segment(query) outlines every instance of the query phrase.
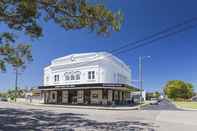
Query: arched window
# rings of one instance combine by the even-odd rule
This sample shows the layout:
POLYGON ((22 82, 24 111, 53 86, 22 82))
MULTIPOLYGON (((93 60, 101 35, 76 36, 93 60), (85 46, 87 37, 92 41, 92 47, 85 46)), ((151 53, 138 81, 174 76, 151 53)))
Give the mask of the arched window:
POLYGON ((70 80, 69 72, 68 74, 67 72, 64 74, 66 82, 68 80, 70 80))
POLYGON ((81 72, 79 71, 77 71, 75 72, 76 80, 80 80, 80 78, 81 72))
POLYGON ((75 77, 72 73, 71 76, 71 80, 75 80, 75 77))

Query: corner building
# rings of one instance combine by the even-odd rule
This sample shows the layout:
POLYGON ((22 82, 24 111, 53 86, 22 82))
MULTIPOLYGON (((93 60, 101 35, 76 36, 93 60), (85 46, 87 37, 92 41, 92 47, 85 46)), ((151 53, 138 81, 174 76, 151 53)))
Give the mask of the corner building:
POLYGON ((44 68, 44 82, 43 86, 38 87, 41 91, 44 98, 44 103, 49 104, 71 104, 92 105, 110 105, 114 104, 118 105, 127 104, 129 98, 130 88, 134 88, 131 85, 131 71, 128 65, 127 65, 122 61, 118 58, 109 53, 105 52, 97 52, 93 53, 87 53, 73 54, 63 57, 58 58, 53 60, 50 65, 44 68))

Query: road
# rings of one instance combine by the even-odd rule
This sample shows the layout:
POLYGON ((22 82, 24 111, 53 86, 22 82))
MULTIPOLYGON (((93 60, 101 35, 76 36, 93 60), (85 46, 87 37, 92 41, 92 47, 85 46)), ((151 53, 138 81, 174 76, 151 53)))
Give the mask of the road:
POLYGON ((161 101, 161 103, 160 101, 158 105, 150 105, 143 108, 145 110, 176 110, 179 111, 177 110, 181 111, 181 109, 176 108, 176 106, 167 100, 165 99, 161 101))
POLYGON ((197 112, 193 111, 164 110, 138 110, 118 111, 106 110, 84 109, 58 108, 56 107, 48 107, 29 105, 18 104, 12 103, 0 102, 0 131, 29 131, 33 130, 40 131, 197 131, 197 122, 196 115, 197 117, 197 112))

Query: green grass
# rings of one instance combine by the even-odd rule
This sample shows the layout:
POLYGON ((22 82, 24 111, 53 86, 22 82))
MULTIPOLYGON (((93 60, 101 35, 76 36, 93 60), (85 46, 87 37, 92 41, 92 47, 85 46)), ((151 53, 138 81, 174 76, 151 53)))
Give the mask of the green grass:
POLYGON ((176 100, 175 104, 179 107, 184 108, 197 109, 197 102, 177 102, 176 100))

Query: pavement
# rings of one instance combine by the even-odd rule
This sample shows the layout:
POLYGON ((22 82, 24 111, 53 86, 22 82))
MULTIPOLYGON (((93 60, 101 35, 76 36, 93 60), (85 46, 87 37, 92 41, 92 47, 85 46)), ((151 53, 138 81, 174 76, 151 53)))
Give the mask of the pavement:
POLYGON ((197 115, 197 111, 193 111, 171 110, 171 106, 166 107, 163 105, 169 105, 168 101, 164 101, 159 104, 161 106, 157 108, 154 105, 146 107, 146 109, 138 110, 102 110, 88 109, 66 108, 49 107, 34 105, 29 105, 13 103, 0 102, 0 131, 35 131, 197 131, 197 121, 196 117, 197 115))
MULTIPOLYGON (((148 105, 149 103, 147 102, 141 105, 127 106, 94 106, 78 105, 62 105, 46 104, 30 104, 32 105, 46 107, 52 107, 61 108, 65 108, 80 109, 88 109, 103 110, 137 110, 141 107, 144 107, 148 105)), ((24 104, 26 103, 22 103, 20 104, 24 104)))

